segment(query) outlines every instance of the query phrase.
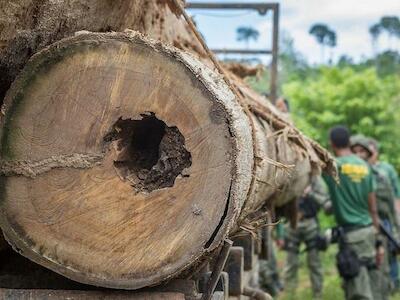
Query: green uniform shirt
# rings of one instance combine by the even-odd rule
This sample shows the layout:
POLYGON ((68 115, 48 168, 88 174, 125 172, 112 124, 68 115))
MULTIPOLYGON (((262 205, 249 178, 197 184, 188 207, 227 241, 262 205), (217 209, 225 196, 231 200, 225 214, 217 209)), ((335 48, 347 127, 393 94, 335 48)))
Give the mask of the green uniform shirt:
POLYGON ((400 199, 400 184, 399 180, 398 175, 394 167, 390 164, 386 162, 378 162, 377 167, 381 170, 386 173, 386 174, 389 178, 396 198, 400 199))
POLYGON ((375 182, 369 165, 360 158, 354 155, 350 155, 337 158, 337 164, 340 183, 338 184, 331 176, 323 175, 328 187, 335 217, 337 223, 342 226, 365 226, 371 224, 372 220, 369 213, 368 202, 368 194, 375 191, 375 182))

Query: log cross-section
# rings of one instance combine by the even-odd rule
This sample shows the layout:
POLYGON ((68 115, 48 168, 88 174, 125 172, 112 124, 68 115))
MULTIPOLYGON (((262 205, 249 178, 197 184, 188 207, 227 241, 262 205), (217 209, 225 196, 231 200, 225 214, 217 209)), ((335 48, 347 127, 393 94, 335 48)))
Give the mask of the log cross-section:
POLYGON ((2 165, 1 190, 0 222, 6 238, 21 254, 74 280, 95 285, 117 288, 133 289, 156 284, 180 272, 217 246, 233 224, 248 192, 253 162, 251 134, 247 119, 233 95, 222 79, 189 55, 132 33, 128 34, 84 34, 60 41, 35 55, 14 82, 4 101, 1 135, 1 149, 2 165), (53 157, 69 157, 77 153, 89 155, 102 159, 84 168, 77 161, 66 164, 53 162, 41 173, 37 166, 53 157), (33 171, 26 174, 20 171, 22 161, 24 167, 33 171))

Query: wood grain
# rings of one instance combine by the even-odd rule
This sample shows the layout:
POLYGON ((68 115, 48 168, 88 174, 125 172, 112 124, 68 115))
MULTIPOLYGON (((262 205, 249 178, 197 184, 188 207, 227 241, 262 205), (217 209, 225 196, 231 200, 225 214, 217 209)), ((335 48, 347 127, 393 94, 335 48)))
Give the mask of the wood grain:
POLYGON ((223 219, 229 196, 234 168, 232 138, 229 131, 227 113, 189 70, 173 58, 142 43, 135 43, 105 35, 101 36, 69 40, 37 55, 14 84, 5 102, 7 111, 2 134, 2 159, 8 161, 18 160, 37 161, 50 157, 74 153, 105 154, 102 163, 89 169, 69 168, 54 168, 33 178, 14 176, 2 178, 1 224, 6 236, 25 256, 72 279, 96 285, 133 289, 157 283, 184 269, 203 255, 223 219), (192 157, 192 163, 183 176, 178 176, 173 186, 148 193, 137 191, 117 174, 114 162, 118 157, 115 148, 104 144, 104 138, 118 119, 140 119, 140 114, 151 112, 169 126, 176 126, 185 138, 185 147, 192 157))

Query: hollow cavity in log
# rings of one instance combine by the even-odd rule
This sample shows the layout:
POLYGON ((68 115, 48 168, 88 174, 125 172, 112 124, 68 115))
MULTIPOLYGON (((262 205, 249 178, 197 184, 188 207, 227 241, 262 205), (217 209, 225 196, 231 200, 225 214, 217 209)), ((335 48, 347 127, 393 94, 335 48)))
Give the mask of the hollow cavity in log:
POLYGON ((104 141, 107 143, 112 143, 117 152, 117 160, 114 161, 114 166, 118 174, 122 180, 129 182, 136 191, 144 191, 149 192, 159 189, 173 186, 176 178, 181 175, 183 170, 190 167, 192 163, 191 158, 191 154, 185 149, 185 139, 176 126, 170 127, 156 117, 153 112, 148 115, 142 114, 140 120, 120 118, 114 125, 110 133, 105 136, 104 141))

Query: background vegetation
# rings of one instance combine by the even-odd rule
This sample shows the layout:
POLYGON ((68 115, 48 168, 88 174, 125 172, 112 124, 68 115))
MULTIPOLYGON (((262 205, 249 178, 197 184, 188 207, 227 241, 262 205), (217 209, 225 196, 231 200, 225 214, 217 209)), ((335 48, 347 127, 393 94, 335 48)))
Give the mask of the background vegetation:
MULTIPOLYGON (((331 60, 327 64, 309 65, 302 56, 293 46, 293 42, 287 35, 283 34, 280 47, 279 88, 281 95, 290 101, 292 116, 296 124, 301 130, 327 147, 327 136, 330 127, 340 124, 348 126, 353 133, 361 133, 375 138, 380 142, 383 158, 394 164, 400 172, 400 54, 397 50, 393 49, 378 53, 373 57, 354 63, 350 57, 344 56, 340 57, 334 65, 331 60)), ((260 92, 266 92, 269 80, 269 72, 264 72, 261 77, 248 79, 249 83, 260 92)), ((319 37, 316 41, 322 41, 321 47, 332 45, 327 38, 319 37)), ((331 29, 326 28, 328 36, 333 34, 331 29)), ((376 49, 376 38, 374 34, 372 41, 376 49)), ((321 25, 317 23, 319 32, 322 31, 321 25)), ((374 26, 383 26, 378 23, 374 26)))
MULTIPOLYGON (((340 124, 348 126, 353 133, 361 133, 375 138, 380 142, 383 159, 393 163, 400 172, 400 56, 399 49, 392 48, 379 52, 379 39, 380 35, 386 35, 392 39, 400 39, 400 20, 395 17, 384 17, 368 29, 371 36, 371 45, 374 50, 374 56, 354 63, 351 57, 343 56, 334 63, 331 58, 326 59, 326 48, 332 51, 336 44, 336 32, 324 24, 316 24, 311 27, 309 32, 321 46, 321 65, 309 65, 302 55, 297 52, 290 37, 284 32, 281 36, 279 64, 279 93, 290 101, 292 117, 297 126, 306 134, 328 147, 328 132, 330 127, 340 124)), ((336 246, 332 245, 326 253, 321 253, 324 269, 324 287, 323 299, 344 299, 341 282, 336 270, 335 264, 336 246)), ((301 255, 298 292, 294 295, 282 294, 277 298, 282 300, 297 299, 312 299, 310 282, 308 278, 305 255, 301 255)), ((260 77, 247 79, 251 86, 259 92, 266 93, 269 86, 269 74, 266 70, 260 77)), ((324 229, 335 226, 335 222, 332 216, 327 216, 321 213, 319 217, 321 228, 324 229)), ((283 270, 285 259, 284 251, 278 251, 278 270, 283 270)), ((392 295, 391 300, 400 300, 400 294, 392 295)))

